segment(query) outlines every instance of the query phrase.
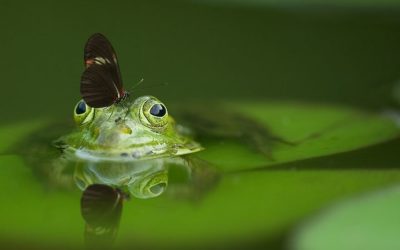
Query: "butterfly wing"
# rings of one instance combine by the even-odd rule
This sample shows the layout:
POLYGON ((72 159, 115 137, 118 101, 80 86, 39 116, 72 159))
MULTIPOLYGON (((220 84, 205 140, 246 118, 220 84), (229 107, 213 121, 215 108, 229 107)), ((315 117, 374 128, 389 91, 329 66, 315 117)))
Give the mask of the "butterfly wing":
POLYGON ((83 219, 84 217, 85 222, 93 226, 100 226, 107 227, 112 226, 118 223, 121 213, 123 200, 123 195, 117 190, 107 185, 101 184, 92 184, 86 188, 82 194, 81 201, 81 212, 83 219))
POLYGON ((90 106, 96 108, 110 106, 120 98, 125 95, 125 90, 124 92, 119 66, 115 51, 110 43, 105 36, 99 33, 95 33, 89 38, 84 49, 84 61, 86 69, 83 74, 81 80, 81 94, 86 103, 90 106))
POLYGON ((116 237, 122 212, 123 202, 123 196, 122 192, 109 186, 101 184, 94 184, 87 187, 82 194, 81 201, 81 214, 86 223, 84 237, 86 245, 90 248, 96 247, 96 248, 106 248, 104 249, 112 248, 112 245, 116 237))
POLYGON ((80 88, 82 97, 86 103, 90 106, 94 108, 106 107, 110 106, 120 97, 119 92, 110 73, 110 65, 99 65, 95 64, 86 69, 81 78, 81 83, 80 88))

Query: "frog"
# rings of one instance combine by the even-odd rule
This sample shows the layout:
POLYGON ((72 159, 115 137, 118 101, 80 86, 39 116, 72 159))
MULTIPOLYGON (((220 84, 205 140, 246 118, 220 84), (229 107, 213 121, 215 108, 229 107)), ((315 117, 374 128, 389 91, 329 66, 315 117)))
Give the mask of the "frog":
POLYGON ((154 96, 146 95, 125 101, 124 105, 116 104, 109 107, 99 108, 89 107, 82 98, 72 105, 72 117, 58 125, 53 124, 32 134, 32 138, 25 141, 34 141, 34 145, 25 143, 17 147, 26 154, 35 172, 53 187, 72 190, 77 187, 82 191, 92 184, 104 184, 124 191, 126 196, 142 199, 155 198, 165 193, 175 198, 196 200, 202 197, 217 184, 222 174, 219 169, 202 158, 199 153, 208 149, 202 145, 210 138, 221 140, 228 138, 241 141, 270 160, 271 141, 277 140, 267 130, 253 120, 235 112, 229 112, 221 106, 213 105, 213 112, 195 105, 181 108, 172 105, 173 117, 166 105, 154 96), (179 183, 169 183, 170 172, 186 177, 179 183), (52 140, 51 147, 47 143, 52 140))
POLYGON ((169 113, 165 104, 155 97, 151 96, 142 96, 132 100, 126 100, 123 105, 114 104, 110 107, 94 108, 86 104, 84 100, 79 100, 73 108, 73 119, 75 126, 72 131, 60 137, 53 142, 53 146, 61 152, 42 168, 55 187, 63 189, 77 187, 82 191, 81 198, 81 213, 85 223, 85 243, 89 246, 97 245, 108 246, 113 243, 117 234, 123 204, 130 199, 146 199, 155 198, 164 194, 176 199, 198 200, 219 182, 220 174, 215 167, 195 156, 197 152, 204 150, 200 143, 194 140, 186 128, 176 123, 174 119, 169 113), (175 179, 171 185, 168 180, 171 175, 180 176, 179 180, 175 179))
POLYGON ((166 106, 156 98, 152 96, 143 96, 137 98, 133 101, 125 106, 114 105, 110 107, 102 108, 93 108, 89 106, 81 99, 75 106, 73 115, 77 128, 74 132, 62 137, 54 143, 55 145, 65 149, 79 159, 84 159, 92 161, 133 161, 164 157, 178 156, 195 153, 204 149, 201 145, 188 136, 180 132, 182 129, 168 113, 166 106))
MULTIPOLYGON (((209 136, 226 138, 233 137, 247 142, 262 153, 268 156, 270 149, 269 145, 270 134, 263 127, 239 115, 229 112, 222 112, 215 107, 207 108, 209 116, 193 109, 195 115, 185 115, 188 125, 177 124, 162 101, 151 95, 137 96, 132 87, 128 92, 123 83, 116 52, 108 39, 102 33, 95 33, 89 37, 84 47, 84 64, 85 68, 81 76, 80 87, 81 98, 74 107, 73 118, 76 127, 71 132, 56 139, 53 144, 62 154, 51 162, 52 167, 42 167, 52 183, 70 186, 72 180, 83 190, 92 184, 101 183, 116 187, 137 198, 151 198, 159 196, 166 190, 169 165, 181 166, 190 178, 195 188, 175 188, 189 194, 194 190, 205 190, 208 185, 214 182, 217 171, 206 162, 198 159, 194 155, 204 149, 199 142, 193 139, 193 135, 203 138, 209 136), (191 128, 195 128, 196 134, 191 128)), ((53 130, 49 129, 47 133, 53 130)))
POLYGON ((165 104, 155 97, 151 96, 141 96, 122 105, 114 105, 110 107, 94 108, 86 104, 84 100, 79 100, 76 104, 73 111, 73 119, 76 127, 69 133, 60 137, 54 141, 53 145, 61 151, 61 156, 54 160, 48 174, 54 183, 72 187, 73 183, 82 190, 93 184, 104 184, 121 189, 128 195, 142 199, 154 198, 164 193, 168 186, 168 173, 171 168, 180 169, 191 183, 181 184, 173 186, 175 196, 185 193, 187 197, 196 197, 204 189, 198 187, 217 182, 218 174, 215 168, 206 162, 191 156, 205 149, 193 139, 184 127, 176 123, 174 119, 169 113, 165 104))
MULTIPOLYGON (((201 104, 201 108, 206 108, 206 114, 192 107, 190 115, 183 115, 182 119, 189 123, 176 123, 174 118, 170 114, 165 104, 155 97, 149 95, 137 96, 132 87, 128 92, 123 83, 116 52, 108 39, 102 33, 95 33, 89 37, 84 47, 83 60, 85 68, 81 76, 80 87, 81 98, 74 107, 72 116, 76 126, 72 131, 60 137, 54 141, 53 145, 61 151, 61 156, 54 157, 50 167, 41 167, 52 183, 63 185, 71 185, 71 180, 75 180, 78 186, 83 189, 96 182, 100 182, 121 188, 136 197, 147 198, 159 196, 165 188, 167 183, 167 174, 154 174, 170 167, 166 165, 182 165, 189 176, 195 175, 196 183, 200 186, 208 186, 200 183, 213 183, 205 179, 214 180, 215 172, 207 162, 197 159, 193 156, 204 149, 202 145, 194 139, 194 134, 198 138, 214 137, 239 139, 246 143, 262 154, 270 158, 270 140, 276 140, 263 125, 234 112, 225 112, 209 102, 201 104), (147 188, 131 188, 141 179, 146 181, 135 186, 147 188), (145 176, 153 176, 152 181, 147 181, 145 176)), ((34 158, 42 152, 47 152, 36 145, 28 150, 37 150, 37 154, 33 151, 34 158)), ((49 137, 54 129, 50 128, 45 131, 49 137)), ((180 107, 191 106, 181 102, 180 107)))

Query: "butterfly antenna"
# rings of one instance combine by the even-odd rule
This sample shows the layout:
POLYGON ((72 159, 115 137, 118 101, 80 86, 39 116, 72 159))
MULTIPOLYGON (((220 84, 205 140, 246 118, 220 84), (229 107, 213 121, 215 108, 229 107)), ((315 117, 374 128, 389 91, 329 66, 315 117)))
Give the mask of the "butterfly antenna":
POLYGON ((130 91, 134 91, 132 90, 134 89, 144 82, 144 78, 143 78, 131 87, 130 91))
POLYGON ((144 78, 142 78, 142 79, 132 86, 128 92, 127 93, 125 99, 125 101, 128 105, 129 107, 130 105, 131 104, 133 100, 132 98, 132 94, 131 94, 133 90, 134 89, 144 82, 144 78))
MULTIPOLYGON (((164 83, 150 85, 146 85, 146 89, 145 87, 146 91, 148 89, 162 87, 168 86, 169 84, 168 82, 164 82, 164 83)), ((142 89, 144 89, 143 87, 142 89)))

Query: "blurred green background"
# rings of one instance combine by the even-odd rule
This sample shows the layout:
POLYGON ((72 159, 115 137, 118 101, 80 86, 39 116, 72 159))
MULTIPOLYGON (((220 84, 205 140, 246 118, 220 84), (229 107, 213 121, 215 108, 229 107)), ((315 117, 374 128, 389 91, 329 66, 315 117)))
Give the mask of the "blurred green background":
POLYGON ((395 1, 329 1, 329 5, 323 1, 202 1, 34 1, 18 2, 1 0, 0 5, 1 52, 2 58, 0 64, 2 84, 0 103, 4 108, 1 112, 2 121, 42 115, 64 114, 71 111, 74 104, 79 98, 79 82, 83 67, 82 57, 84 44, 91 33, 101 32, 109 37, 117 51, 125 85, 129 86, 144 78, 145 83, 132 94, 152 94, 167 103, 201 98, 214 99, 280 99, 284 98, 346 103, 376 107, 383 106, 389 102, 392 84, 399 79, 400 37, 400 9, 395 1))
MULTIPOLYGON (((121 224, 119 246, 153 247, 212 246, 216 242, 230 247, 237 246, 282 248, 287 245, 289 235, 300 222, 339 199, 400 182, 398 159, 399 140, 357 151, 324 157, 398 138, 399 130, 390 120, 362 111, 367 109, 378 110, 396 107, 400 98, 400 1, 319 0, 301 1, 233 0, 199 1, 31 1, 21 2, 0 0, 0 69, 1 77, 0 106, 0 128, 1 204, 0 237, 1 243, 15 247, 23 239, 27 241, 20 246, 58 246, 68 241, 73 247, 82 245, 84 223, 79 213, 80 192, 57 192, 46 188, 19 155, 4 155, 8 146, 20 141, 47 122, 46 118, 67 120, 71 117, 74 105, 80 99, 79 84, 83 66, 83 46, 91 33, 102 32, 110 39, 118 54, 123 79, 127 89, 144 77, 144 83, 132 92, 133 96, 148 94, 156 96, 166 103, 185 104, 196 101, 226 100, 239 103, 234 107, 289 139, 301 139, 320 131, 328 132, 316 140, 297 147, 278 147, 274 153, 278 161, 272 162, 233 141, 206 144, 207 150, 199 155, 216 164, 223 173, 222 182, 199 203, 172 200, 165 198, 127 202, 121 224), (338 128, 330 130, 335 122, 345 120, 338 128), (258 102, 245 106, 242 102, 251 100, 258 102)), ((315 246, 314 229, 313 224, 298 241, 300 246, 315 246)), ((329 232, 341 233, 331 221, 328 213, 324 227, 329 232)), ((319 246, 337 240, 330 235, 319 234, 319 246)), ((394 212, 383 209, 381 213, 389 221, 394 212)), ((357 204, 349 212, 358 214, 357 204)), ((398 206, 398 202, 390 196, 390 202, 398 206)))

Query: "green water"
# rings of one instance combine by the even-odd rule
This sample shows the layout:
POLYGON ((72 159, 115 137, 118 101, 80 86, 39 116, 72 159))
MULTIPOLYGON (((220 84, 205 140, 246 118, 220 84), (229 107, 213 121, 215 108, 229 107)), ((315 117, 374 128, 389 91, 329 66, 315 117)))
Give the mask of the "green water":
MULTIPOLYGON (((345 198, 349 198, 400 183, 397 159, 399 129, 391 119, 381 115, 386 111, 398 109, 398 91, 400 47, 400 10, 395 3, 331 3, 328 7, 316 1, 302 4, 286 1, 284 5, 262 0, 243 5, 238 1, 223 1, 202 3, 198 1, 65 2, 39 1, 23 3, 0 1, 1 86, 0 159, 1 173, 0 248, 43 247, 83 248, 85 225, 80 209, 81 190, 73 185, 68 189, 55 187, 37 167, 52 168, 47 158, 35 159, 34 149, 43 154, 42 145, 49 146, 50 140, 68 132, 72 123, 72 109, 79 98, 79 81, 83 68, 82 56, 85 41, 93 32, 103 32, 111 40, 118 54, 124 83, 128 87, 144 78, 143 84, 132 92, 133 96, 149 94, 159 97, 165 104, 186 105, 202 102, 208 111, 214 108, 212 101, 228 101, 226 107, 250 117, 275 134, 294 142, 305 142, 295 146, 273 144, 271 152, 272 158, 265 157, 238 139, 198 138, 207 150, 197 155, 216 168, 218 181, 202 189, 201 183, 190 190, 199 190, 194 197, 164 195, 146 200, 134 198, 124 202, 115 245, 122 248, 213 248, 240 246, 255 248, 281 249, 287 247, 297 228, 320 211, 345 198), (61 128, 47 133, 54 124, 61 124, 61 128), (20 150, 31 144, 30 152, 20 150)), ((170 172, 170 184, 185 182, 190 185, 184 172, 170 172)), ((323 242, 324 236, 307 232, 312 246, 312 234, 323 242)))

